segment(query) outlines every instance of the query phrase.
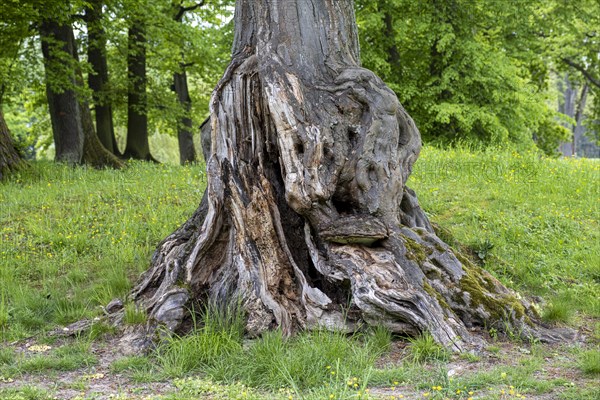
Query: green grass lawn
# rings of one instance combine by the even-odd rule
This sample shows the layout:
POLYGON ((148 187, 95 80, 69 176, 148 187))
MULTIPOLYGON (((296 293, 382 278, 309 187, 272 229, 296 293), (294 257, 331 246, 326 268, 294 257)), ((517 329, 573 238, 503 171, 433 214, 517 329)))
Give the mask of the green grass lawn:
MULTIPOLYGON (((45 331, 102 313, 101 307, 117 296, 123 298, 146 267, 158 243, 186 219, 200 202, 206 180, 202 166, 185 167, 134 162, 121 172, 66 167, 48 162, 34 162, 30 169, 0 185, 0 341, 6 344, 34 336, 54 347, 43 355, 27 356, 7 346, 0 349, 0 398, 53 398, 52 390, 30 387, 2 389, 2 383, 30 374, 62 373, 84 368, 92 378, 100 363, 89 349, 103 342, 97 337, 109 328, 60 346, 44 338, 45 331)), ((416 190, 423 207, 440 229, 440 236, 465 252, 509 286, 536 300, 547 322, 585 328, 594 344, 586 349, 564 350, 559 357, 568 368, 577 367, 581 376, 597 376, 600 334, 600 226, 600 163, 592 160, 543 158, 504 151, 441 150, 426 147, 407 185, 416 190)), ((523 393, 544 393, 560 388, 563 398, 595 398, 598 388, 569 386, 569 378, 538 378, 545 351, 534 346, 511 367, 509 359, 480 373, 448 381, 449 362, 479 363, 479 355, 451 356, 425 336, 407 345, 405 361, 393 366, 378 366, 376 360, 390 351, 390 334, 376 330, 352 337, 328 332, 305 333, 287 342, 276 332, 247 347, 236 329, 223 331, 201 328, 188 338, 167 340, 152 356, 123 358, 111 364, 109 373, 126 375, 134 382, 153 382, 160 379, 172 382, 174 392, 163 398, 315 398, 397 398, 400 388, 419 397, 460 399, 475 398, 516 398, 523 393), (371 387, 382 396, 366 391, 371 387), (496 392, 485 392, 491 385, 496 392)), ((82 378, 72 386, 86 388, 91 378, 82 378)), ((496 354, 492 343, 487 353, 496 354)), ((131 319, 140 317, 131 309, 131 319)))
POLYGON ((553 159, 541 158, 533 154, 525 155, 491 150, 484 153, 472 153, 462 150, 441 150, 426 148, 415 167, 415 172, 408 182, 417 192, 422 205, 432 220, 450 232, 455 242, 463 245, 505 284, 526 294, 542 296, 549 301, 543 312, 547 318, 565 322, 579 314, 600 317, 600 212, 600 161, 584 159, 553 159))

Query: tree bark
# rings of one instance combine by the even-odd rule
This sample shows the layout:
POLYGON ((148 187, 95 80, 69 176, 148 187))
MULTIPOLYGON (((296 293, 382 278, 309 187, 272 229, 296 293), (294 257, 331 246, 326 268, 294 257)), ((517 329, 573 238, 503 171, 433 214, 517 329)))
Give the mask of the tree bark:
POLYGON ((0 181, 11 174, 11 173, 16 171, 23 165, 23 161, 15 145, 8 127, 5 121, 0 101, 0 181))
POLYGON ((420 133, 391 90, 371 72, 361 67, 352 0, 237 0, 235 15, 236 27, 232 61, 213 94, 211 102, 211 142, 206 193, 198 210, 187 222, 159 245, 150 267, 129 296, 150 314, 145 335, 162 325, 173 331, 185 330, 191 304, 239 302, 247 314, 246 329, 251 337, 278 326, 286 334, 313 327, 353 330, 365 323, 386 326, 394 332, 414 334, 428 330, 439 343, 458 351, 479 340, 469 330, 476 326, 495 327, 551 340, 551 334, 535 325, 535 310, 490 275, 461 257, 435 235, 413 192, 405 185, 421 147, 420 133))
POLYGON ((398 77, 401 73, 401 65, 400 54, 395 37, 395 33, 392 14, 388 11, 384 16, 385 27, 386 35, 388 42, 388 61, 390 65, 391 69, 391 75, 398 79, 398 77))
POLYGON ((92 71, 88 76, 88 84, 93 93, 93 102, 95 114, 96 128, 96 133, 101 143, 107 150, 120 157, 120 153, 114 132, 112 109, 111 102, 107 92, 109 84, 108 67, 106 55, 106 36, 102 24, 102 8, 104 0, 93 0, 89 2, 85 12, 88 35, 88 58, 92 71))
POLYGON ((573 134, 573 141, 572 145, 573 149, 573 155, 577 155, 578 153, 579 144, 585 132, 585 128, 583 124, 585 106, 586 106, 588 90, 589 90, 589 85, 586 81, 582 87, 581 92, 577 106, 577 110, 574 117, 575 123, 572 128, 573 134))
MULTIPOLYGON (((180 165, 196 162, 197 158, 193 140, 193 123, 190 115, 192 104, 189 94, 186 67, 183 61, 180 65, 180 72, 174 72, 174 89, 179 103, 183 112, 177 119, 177 124, 178 140, 180 156, 180 165)), ((186 12, 200 7, 204 4, 204 0, 192 6, 187 8, 183 6, 182 2, 174 3, 175 11, 174 20, 181 23, 186 12)))
POLYGON ((83 154, 83 133, 80 121, 80 112, 75 91, 76 83, 75 73, 71 57, 74 47, 72 29, 69 24, 61 24, 52 20, 44 20, 40 26, 40 34, 46 74, 46 91, 51 119, 56 153, 55 157, 56 161, 72 164, 77 164, 81 162, 83 154))
POLYGON ((180 164, 183 165, 196 162, 196 153, 193 140, 193 123, 190 114, 192 105, 189 93, 185 66, 181 65, 181 72, 174 73, 174 86, 178 101, 184 114, 178 117, 177 125, 178 139, 180 158, 180 164))
POLYGON ((128 34, 128 54, 127 58, 128 72, 128 116, 126 148, 124 154, 124 158, 130 158, 149 161, 153 161, 150 151, 148 137, 147 103, 146 86, 147 79, 146 74, 146 40, 145 23, 140 17, 136 17, 133 21, 128 34))
MULTIPOLYGON (((102 168, 109 167, 117 169, 123 168, 126 165, 115 155, 111 151, 107 150, 99 139, 97 135, 88 101, 80 94, 78 97, 78 106, 80 111, 81 125, 84 137, 82 162, 97 168, 102 168)), ((72 57, 75 62, 76 78, 76 83, 80 88, 84 86, 84 80, 82 71, 80 66, 77 48, 74 46, 72 49, 72 57)), ((73 33, 71 30, 71 41, 76 42, 73 33)))
MULTIPOLYGON (((574 119, 576 105, 577 89, 573 87, 571 80, 568 74, 566 74, 563 80, 558 82, 559 90, 563 96, 562 101, 559 101, 558 111, 563 114, 574 119)), ((574 140, 561 143, 558 150, 565 156, 575 156, 574 140)), ((565 124, 567 128, 572 129, 571 124, 565 124)))

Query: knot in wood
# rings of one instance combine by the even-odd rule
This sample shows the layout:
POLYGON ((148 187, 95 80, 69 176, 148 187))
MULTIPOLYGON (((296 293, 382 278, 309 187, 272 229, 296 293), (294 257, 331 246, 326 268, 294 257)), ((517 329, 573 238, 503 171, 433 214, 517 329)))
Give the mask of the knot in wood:
POLYGON ((320 235, 324 240, 336 243, 345 244, 349 244, 353 243, 358 244, 370 245, 379 240, 388 238, 388 230, 385 224, 377 218, 369 215, 354 215, 337 218, 338 219, 328 224, 320 230, 320 235))

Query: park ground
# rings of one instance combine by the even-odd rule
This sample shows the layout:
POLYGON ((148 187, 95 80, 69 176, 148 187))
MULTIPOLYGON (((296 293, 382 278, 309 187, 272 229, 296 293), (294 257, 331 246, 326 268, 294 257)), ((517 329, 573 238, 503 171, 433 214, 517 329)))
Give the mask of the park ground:
MULTIPOLYGON (((417 338, 393 337, 382 329, 367 329, 356 336, 325 332, 308 332, 287 340, 275 332, 255 341, 242 338, 237 320, 223 321, 217 313, 205 313, 192 336, 170 339, 147 356, 124 356, 117 351, 118 331, 99 320, 88 330, 72 337, 54 334, 75 321, 102 316, 101 307, 114 298, 124 298, 139 274, 148 267, 151 254, 158 242, 185 221, 200 201, 206 181, 202 165, 182 167, 164 164, 131 163, 124 172, 75 168, 39 161, 1 186, 0 199, 0 399, 155 399, 446 399, 600 399, 600 228, 600 163, 594 160, 542 158, 537 154, 498 149, 482 150, 425 148, 409 181, 442 238, 538 306, 545 323, 560 328, 569 327, 578 331, 577 341, 548 345, 521 339, 518 332, 502 332, 491 325, 478 331, 488 345, 469 353, 451 354, 437 346, 427 335, 417 338)), ((143 323, 146 315, 127 303, 125 320, 130 324, 143 323)))

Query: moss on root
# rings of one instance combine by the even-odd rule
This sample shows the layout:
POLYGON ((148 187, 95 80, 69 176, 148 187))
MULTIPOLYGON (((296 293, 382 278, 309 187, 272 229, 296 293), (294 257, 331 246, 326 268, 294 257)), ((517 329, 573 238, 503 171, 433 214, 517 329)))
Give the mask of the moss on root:
POLYGON ((430 249, 426 248, 418 243, 414 240, 406 236, 403 236, 407 252, 406 253, 406 257, 411 260, 416 262, 420 265, 427 260, 427 256, 431 255, 432 251, 430 249))
POLYGON ((439 304, 442 308, 450 310, 451 308, 441 294, 434 289, 427 281, 423 281, 423 287, 425 291, 426 292, 431 296, 436 298, 439 304))
POLYGON ((474 265, 470 260, 460 254, 456 254, 457 258, 461 261, 465 274, 460 280, 459 286, 462 292, 467 292, 470 296, 470 306, 477 308, 477 307, 482 306, 490 316, 491 322, 496 322, 507 319, 508 313, 513 312, 516 319, 530 323, 530 319, 527 315, 525 306, 515 295, 509 292, 505 293, 499 293, 499 288, 503 287, 495 278, 478 266, 474 265))

